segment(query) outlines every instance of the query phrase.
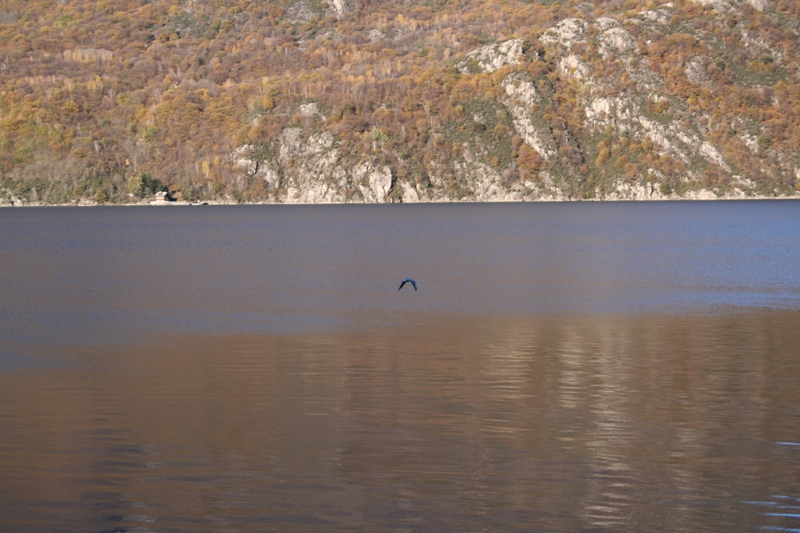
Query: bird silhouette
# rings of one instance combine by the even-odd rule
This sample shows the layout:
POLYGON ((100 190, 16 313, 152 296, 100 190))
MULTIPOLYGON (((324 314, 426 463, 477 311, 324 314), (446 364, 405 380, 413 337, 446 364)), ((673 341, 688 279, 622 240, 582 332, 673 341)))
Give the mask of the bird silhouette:
POLYGON ((400 285, 398 289, 398 291, 403 288, 403 286, 407 283, 411 283, 411 284, 414 288, 415 292, 417 289, 417 285, 416 281, 410 278, 406 278, 408 279, 403 280, 400 285))

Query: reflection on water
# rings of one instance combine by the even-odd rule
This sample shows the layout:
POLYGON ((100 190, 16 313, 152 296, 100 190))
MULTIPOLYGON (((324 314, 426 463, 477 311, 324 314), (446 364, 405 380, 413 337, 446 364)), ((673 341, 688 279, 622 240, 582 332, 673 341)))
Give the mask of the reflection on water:
POLYGON ((800 530, 800 405, 799 312, 765 311, 724 315, 443 318, 424 325, 310 335, 187 336, 133 346, 86 350, 64 357, 76 364, 45 372, 24 369, 0 374, 0 530, 23 531, 713 531, 800 530))

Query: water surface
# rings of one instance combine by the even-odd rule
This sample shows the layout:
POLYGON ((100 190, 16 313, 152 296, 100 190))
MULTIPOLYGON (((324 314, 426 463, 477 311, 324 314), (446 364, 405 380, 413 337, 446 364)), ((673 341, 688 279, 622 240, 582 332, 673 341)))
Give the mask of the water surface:
POLYGON ((0 209, 0 531, 800 531, 800 204, 789 202, 708 203, 29 209, 0 209), (396 288, 407 275, 417 279, 420 291, 396 288))

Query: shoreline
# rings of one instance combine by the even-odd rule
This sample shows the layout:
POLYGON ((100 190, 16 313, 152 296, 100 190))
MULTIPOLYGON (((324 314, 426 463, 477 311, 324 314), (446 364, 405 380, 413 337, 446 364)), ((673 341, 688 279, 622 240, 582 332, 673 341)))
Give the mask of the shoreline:
POLYGON ((83 202, 59 204, 33 203, 0 203, 0 208, 54 207, 171 207, 234 206, 315 206, 338 205, 413 205, 436 204, 440 205, 459 204, 525 204, 548 203, 552 204, 565 203, 646 203, 669 202, 734 202, 800 200, 800 194, 785 196, 719 197, 715 198, 705 197, 679 197, 669 198, 639 199, 614 198, 610 199, 557 199, 547 198, 539 200, 463 201, 465 200, 411 202, 294 202, 269 201, 265 202, 241 202, 221 200, 213 200, 193 202, 179 201, 163 201, 128 203, 107 203, 83 202))

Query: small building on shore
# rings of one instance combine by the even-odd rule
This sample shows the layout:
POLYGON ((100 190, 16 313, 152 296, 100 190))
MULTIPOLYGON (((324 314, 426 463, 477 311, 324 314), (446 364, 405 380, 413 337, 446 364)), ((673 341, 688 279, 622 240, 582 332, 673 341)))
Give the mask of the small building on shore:
POLYGON ((167 191, 159 191, 154 194, 154 198, 149 203, 158 205, 168 203, 171 199, 167 191))

